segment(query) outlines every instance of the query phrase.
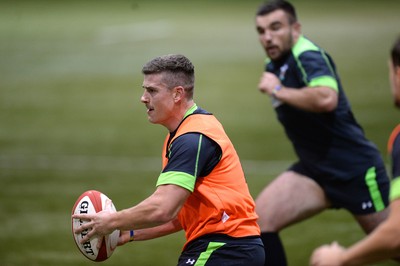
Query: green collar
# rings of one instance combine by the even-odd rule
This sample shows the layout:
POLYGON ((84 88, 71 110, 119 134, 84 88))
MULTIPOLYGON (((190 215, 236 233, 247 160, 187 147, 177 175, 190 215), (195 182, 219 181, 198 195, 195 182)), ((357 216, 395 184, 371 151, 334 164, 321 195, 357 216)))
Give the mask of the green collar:
POLYGON ((184 116, 185 119, 188 115, 189 115, 193 113, 198 108, 196 103, 194 103, 194 105, 188 109, 184 116))

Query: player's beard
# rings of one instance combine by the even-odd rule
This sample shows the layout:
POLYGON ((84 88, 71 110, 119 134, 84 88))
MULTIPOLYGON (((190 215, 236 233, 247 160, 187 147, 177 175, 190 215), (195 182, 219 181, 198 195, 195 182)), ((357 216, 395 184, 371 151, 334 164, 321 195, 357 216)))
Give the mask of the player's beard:
POLYGON ((288 35, 288 41, 285 43, 283 43, 287 45, 283 45, 281 50, 279 56, 273 59, 271 57, 271 61, 275 62, 279 62, 286 59, 289 54, 291 53, 292 47, 293 47, 295 43, 294 42, 293 34, 291 29, 288 35))

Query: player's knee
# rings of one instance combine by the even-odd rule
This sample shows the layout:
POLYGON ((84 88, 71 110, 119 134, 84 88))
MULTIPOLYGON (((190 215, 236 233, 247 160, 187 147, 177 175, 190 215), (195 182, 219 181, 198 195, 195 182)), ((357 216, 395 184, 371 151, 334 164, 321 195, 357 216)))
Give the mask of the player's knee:
MULTIPOLYGON (((273 214, 272 212, 267 213, 265 212, 259 212, 262 214, 258 214, 259 218, 258 219, 258 223, 262 232, 279 232, 284 226, 283 221, 284 220, 279 218, 280 215, 273 214)), ((256 211, 257 213, 257 208, 256 211)))

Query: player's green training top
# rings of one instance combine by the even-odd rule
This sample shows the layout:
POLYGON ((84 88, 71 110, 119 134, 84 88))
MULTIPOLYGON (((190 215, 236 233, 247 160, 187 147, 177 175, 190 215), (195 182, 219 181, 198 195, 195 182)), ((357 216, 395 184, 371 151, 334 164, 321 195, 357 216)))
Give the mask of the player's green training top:
POLYGON ((330 179, 346 179, 359 175, 372 166, 374 162, 381 160, 379 152, 375 145, 366 139, 363 130, 356 120, 344 92, 334 63, 330 56, 323 50, 302 35, 289 53, 282 60, 267 62, 266 71, 274 73, 286 87, 300 89, 306 87, 328 86, 337 92, 339 98, 337 107, 333 112, 319 113, 305 111, 286 104, 275 102, 274 104, 277 115, 301 162, 314 176, 319 176, 330 179))
POLYGON ((390 201, 396 200, 396 199, 400 198, 400 178, 396 178, 391 182, 390 195, 390 201))

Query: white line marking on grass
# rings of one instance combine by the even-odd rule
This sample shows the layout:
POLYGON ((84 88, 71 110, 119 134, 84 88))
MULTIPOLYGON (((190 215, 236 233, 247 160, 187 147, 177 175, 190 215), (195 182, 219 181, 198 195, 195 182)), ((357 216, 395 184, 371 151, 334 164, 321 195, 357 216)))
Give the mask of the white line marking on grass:
POLYGON ((103 27, 100 31, 97 38, 97 42, 102 45, 110 45, 125 42, 137 42, 153 40, 162 39, 170 36, 173 32, 175 27, 170 22, 166 21, 152 21, 150 22, 146 22, 103 27))
POLYGON ((247 160, 243 160, 242 163, 243 168, 245 173, 248 174, 253 174, 272 175, 276 175, 282 172, 288 168, 292 162, 293 161, 283 160, 269 160, 263 161, 247 160))
MULTIPOLYGON (((157 157, 142 157, 144 158, 130 157, 102 156, 74 155, 0 155, 0 169, 17 170, 44 170, 75 171, 89 171, 93 170, 106 171, 112 171, 133 172, 137 171, 148 172, 160 171, 161 167, 161 158, 157 157)), ((272 175, 280 173, 289 166, 290 161, 265 161, 243 160, 242 165, 246 174, 268 174, 272 175)))

